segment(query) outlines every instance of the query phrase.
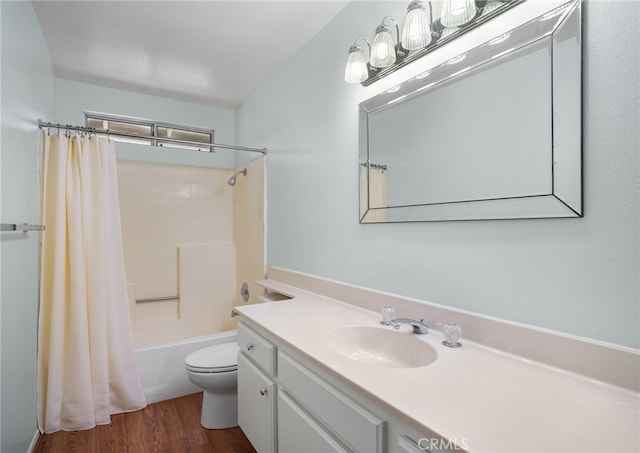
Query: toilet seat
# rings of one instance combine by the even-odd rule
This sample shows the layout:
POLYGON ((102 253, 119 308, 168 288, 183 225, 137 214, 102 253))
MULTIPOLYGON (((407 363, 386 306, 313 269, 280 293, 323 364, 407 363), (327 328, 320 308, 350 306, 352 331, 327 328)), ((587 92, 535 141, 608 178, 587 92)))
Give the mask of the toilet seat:
POLYGON ((185 363, 187 370, 200 373, 223 373, 237 370, 237 355, 239 348, 237 342, 214 345, 194 352, 186 356, 185 363))

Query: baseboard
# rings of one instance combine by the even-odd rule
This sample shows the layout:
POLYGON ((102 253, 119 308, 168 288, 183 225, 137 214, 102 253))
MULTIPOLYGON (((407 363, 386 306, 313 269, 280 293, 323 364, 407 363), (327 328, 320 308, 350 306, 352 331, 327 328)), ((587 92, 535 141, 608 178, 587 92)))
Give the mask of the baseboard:
POLYGON ((35 447, 40 435, 40 433, 37 429, 27 450, 27 453, 32 453, 35 447))

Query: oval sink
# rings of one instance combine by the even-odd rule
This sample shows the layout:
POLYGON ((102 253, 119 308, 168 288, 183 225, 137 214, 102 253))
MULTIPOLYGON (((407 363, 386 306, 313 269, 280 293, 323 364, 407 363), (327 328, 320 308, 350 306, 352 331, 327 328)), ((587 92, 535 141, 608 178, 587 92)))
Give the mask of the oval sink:
POLYGON ((334 351, 350 359, 363 364, 395 368, 413 368, 425 366, 434 362, 437 358, 437 351, 427 343, 416 338, 416 334, 399 332, 387 329, 361 326, 348 326, 331 331, 326 334, 326 341, 334 351))

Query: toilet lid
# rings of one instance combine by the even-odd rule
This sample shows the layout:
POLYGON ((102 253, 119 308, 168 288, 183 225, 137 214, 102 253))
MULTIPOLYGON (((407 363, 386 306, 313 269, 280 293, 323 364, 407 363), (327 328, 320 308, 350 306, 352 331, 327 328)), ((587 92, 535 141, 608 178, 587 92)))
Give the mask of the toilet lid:
POLYGON ((207 372, 217 372, 232 371, 237 369, 237 354, 239 349, 237 343, 226 343, 212 346, 193 352, 186 357, 185 362, 187 368, 194 371, 207 372))

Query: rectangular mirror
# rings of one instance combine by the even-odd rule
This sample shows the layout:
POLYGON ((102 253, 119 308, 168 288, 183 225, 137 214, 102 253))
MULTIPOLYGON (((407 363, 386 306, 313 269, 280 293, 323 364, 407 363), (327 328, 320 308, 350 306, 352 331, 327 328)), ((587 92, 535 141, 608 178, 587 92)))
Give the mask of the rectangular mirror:
POLYGON ((566 217, 582 217, 581 167, 581 1, 575 1, 555 9, 476 48, 376 96, 360 104, 360 223, 566 217))

